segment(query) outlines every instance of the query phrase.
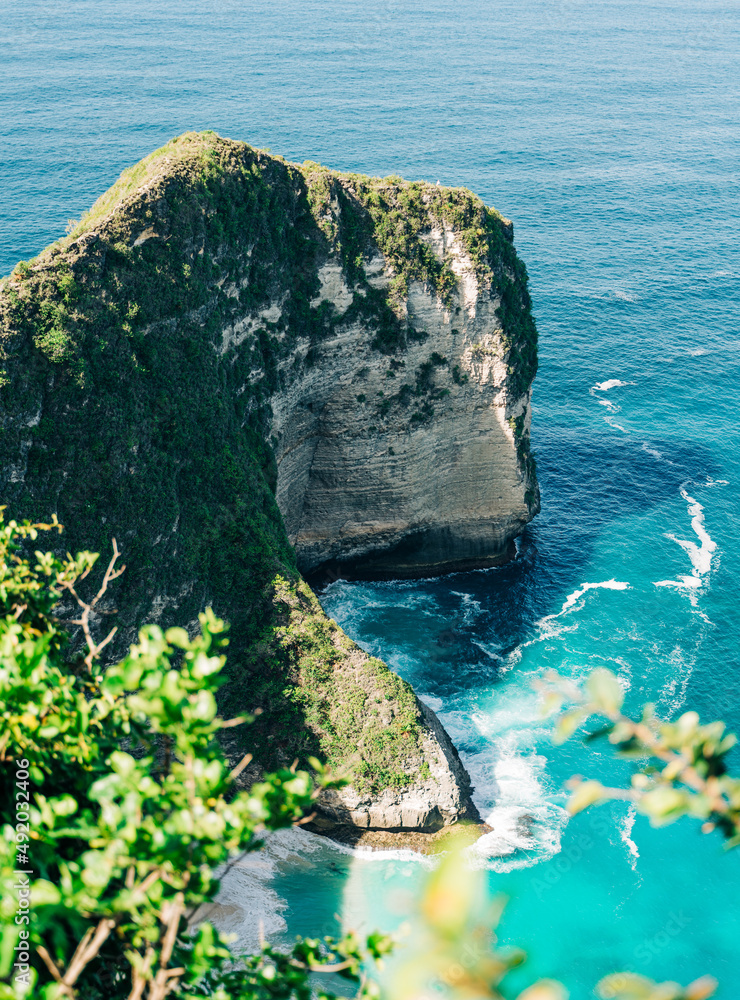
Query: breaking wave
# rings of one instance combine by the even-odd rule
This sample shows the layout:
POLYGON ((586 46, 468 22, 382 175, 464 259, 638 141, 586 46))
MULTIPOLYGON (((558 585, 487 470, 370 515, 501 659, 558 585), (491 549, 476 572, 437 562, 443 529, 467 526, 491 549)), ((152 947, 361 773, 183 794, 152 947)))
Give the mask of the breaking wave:
POLYGON ((712 562, 717 546, 705 528, 704 507, 682 488, 681 495, 688 505, 688 513, 691 518, 691 526, 700 544, 692 540, 684 540, 671 533, 666 533, 666 537, 680 546, 688 556, 692 567, 691 574, 681 574, 676 579, 656 581, 655 587, 668 587, 687 592, 693 606, 696 606, 699 592, 708 585, 712 567, 712 562))

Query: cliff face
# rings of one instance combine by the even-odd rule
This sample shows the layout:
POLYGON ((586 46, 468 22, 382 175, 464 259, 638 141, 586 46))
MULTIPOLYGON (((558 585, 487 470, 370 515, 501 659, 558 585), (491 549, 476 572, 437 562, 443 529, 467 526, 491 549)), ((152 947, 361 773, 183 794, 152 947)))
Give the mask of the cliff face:
MULTIPOLYGON (((512 540, 531 518, 537 497, 532 467, 518 454, 529 433, 530 409, 529 388, 519 394, 514 373, 509 370, 497 310, 499 302, 487 286, 480 287, 472 268, 456 245, 454 233, 439 231, 434 244, 441 258, 452 246, 459 269, 461 290, 445 305, 432 289, 413 283, 404 304, 408 321, 426 332, 425 341, 408 343, 401 358, 385 356, 373 348, 373 333, 359 320, 342 327, 319 345, 313 365, 289 383, 290 358, 281 364, 286 386, 272 397, 272 431, 278 468, 277 499, 302 572, 315 572, 324 567, 345 577, 428 575, 467 567, 491 565, 506 558, 512 540)), ((353 300, 339 266, 332 261, 320 269, 321 301, 330 303, 340 317, 353 300)), ((376 271, 376 287, 387 288, 391 279, 380 256, 371 262, 376 271)), ((310 350, 309 344, 298 344, 297 351, 310 350)))
POLYGON ((464 771, 444 731, 403 682, 356 648, 324 614, 297 571, 361 576, 426 574, 499 561, 538 506, 538 490, 529 451, 530 385, 536 369, 536 338, 523 267, 513 248, 511 226, 467 191, 331 173, 315 164, 298 166, 208 133, 181 137, 125 173, 72 233, 0 284, 0 477, 11 517, 57 514, 67 528, 64 546, 103 550, 115 535, 130 566, 115 595, 124 644, 143 621, 187 624, 206 603, 232 623, 232 651, 223 711, 264 710, 242 739, 266 768, 314 753, 350 771, 353 786, 325 806, 327 818, 364 826, 433 828, 474 812, 464 771))
MULTIPOLYGON (((430 185, 417 185, 418 206, 426 215, 415 238, 438 265, 447 287, 427 269, 398 288, 397 266, 380 250, 375 232, 363 248, 363 265, 352 274, 343 264, 341 238, 328 246, 328 255, 316 272, 321 286, 311 306, 328 309, 336 325, 316 346, 305 336, 280 365, 280 387, 272 397, 271 435, 278 467, 277 499, 302 572, 326 571, 346 577, 420 576, 501 562, 511 553, 511 542, 538 509, 538 490, 529 448, 531 378, 534 374, 534 333, 521 266, 513 254, 511 226, 492 213, 474 220, 483 207, 467 193, 453 193, 459 215, 494 228, 499 259, 479 261, 469 247, 471 233, 458 230, 444 214, 446 192, 430 185), (390 302, 404 337, 402 349, 382 350, 373 318, 356 301, 379 292, 390 302), (507 328, 506 297, 517 298, 514 337, 507 328), (311 360, 295 374, 295 356, 311 360)), ((370 185, 356 178, 337 178, 334 183, 345 197, 328 199, 324 217, 340 235, 344 217, 364 205, 370 185)), ((389 207, 406 191, 393 180, 372 183, 373 192, 389 207)), ((479 241, 487 235, 477 224, 474 234, 479 241)), ((280 303, 274 303, 273 318, 280 317, 280 303)))

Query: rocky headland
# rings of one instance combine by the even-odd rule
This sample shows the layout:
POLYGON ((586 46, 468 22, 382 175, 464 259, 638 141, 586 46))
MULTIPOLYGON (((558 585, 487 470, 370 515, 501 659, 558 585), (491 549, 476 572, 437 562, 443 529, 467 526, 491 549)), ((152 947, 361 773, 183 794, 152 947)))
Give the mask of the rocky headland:
POLYGON ((433 832, 462 819, 477 819, 468 776, 436 715, 383 663, 364 654, 323 612, 305 578, 419 576, 500 563, 511 556, 513 540, 539 509, 539 494, 529 444, 531 383, 536 371, 536 338, 524 266, 514 252, 512 225, 467 190, 333 172, 313 163, 296 164, 211 133, 183 135, 126 172, 68 235, 0 283, 0 472, 3 500, 13 518, 58 516, 66 528, 62 545, 105 552, 115 536, 129 566, 104 610, 118 612, 120 650, 144 621, 188 625, 207 604, 232 624, 228 682, 222 692, 224 713, 260 710, 253 725, 230 730, 229 752, 256 757, 243 779, 313 754, 348 773, 350 786, 324 797, 316 822, 320 828, 433 832))

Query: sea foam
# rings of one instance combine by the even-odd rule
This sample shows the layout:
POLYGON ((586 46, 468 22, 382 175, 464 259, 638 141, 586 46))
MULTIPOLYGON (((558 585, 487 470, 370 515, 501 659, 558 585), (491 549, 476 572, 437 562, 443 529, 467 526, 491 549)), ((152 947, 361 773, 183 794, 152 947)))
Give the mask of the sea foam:
POLYGON ((587 582, 583 584, 566 598, 560 612, 546 617, 543 621, 558 617, 570 611, 587 592, 594 589, 604 589, 618 591, 630 589, 630 583, 610 579, 612 580, 597 582, 587 582))
POLYGON ((688 513, 691 518, 691 526, 700 543, 679 538, 671 533, 666 533, 666 537, 680 546, 689 557, 692 567, 691 575, 683 574, 672 580, 655 581, 655 586, 672 588, 689 592, 692 605, 696 606, 698 591, 708 583, 712 565, 712 561, 717 545, 705 528, 704 507, 682 488, 681 495, 688 505, 688 513))
POLYGON ((636 384, 633 382, 629 382, 618 379, 611 379, 600 383, 595 384, 592 388, 592 391, 607 391, 613 388, 626 386, 636 384))

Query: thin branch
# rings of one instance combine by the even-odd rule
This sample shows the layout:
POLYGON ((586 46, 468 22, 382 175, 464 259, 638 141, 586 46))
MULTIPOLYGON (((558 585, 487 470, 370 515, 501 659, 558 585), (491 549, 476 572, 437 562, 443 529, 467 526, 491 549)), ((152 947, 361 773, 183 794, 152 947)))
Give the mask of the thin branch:
POLYGON ((253 755, 251 753, 247 753, 242 759, 239 764, 232 769, 230 773, 230 778, 233 779, 237 778, 253 759, 253 755))
POLYGON ((86 938, 81 941, 63 978, 64 983, 72 987, 87 964, 94 959, 115 926, 116 922, 109 918, 103 918, 99 923, 87 947, 81 952, 81 946, 86 938))
POLYGON ((315 811, 301 818, 301 819, 296 821, 294 825, 297 826, 304 825, 312 822, 315 818, 317 814, 315 811))
POLYGON ((167 993, 173 988, 174 980, 182 974, 177 970, 168 970, 167 965, 171 957, 178 931, 181 917, 184 911, 184 895, 180 891, 169 904, 166 918, 167 924, 160 954, 160 967, 149 989, 149 1000, 163 1000, 167 993))
POLYGON ((342 962, 329 965, 318 965, 296 962, 290 963, 297 967, 315 973, 333 973, 343 971, 355 965, 354 960, 349 959, 342 962))
POLYGON ((222 729, 229 728, 244 724, 248 720, 249 716, 242 716, 238 717, 235 717, 229 720, 219 720, 219 728, 222 729))
POLYGON ((36 949, 50 973, 56 982, 61 984, 63 992, 68 996, 73 998, 76 992, 63 982, 61 974, 58 968, 46 948, 42 945, 38 945, 36 949))
MULTIPOLYGON (((126 568, 125 564, 116 570, 115 565, 120 556, 116 538, 112 539, 113 555, 106 569, 100 588, 90 603, 84 601, 77 592, 73 582, 69 581, 62 582, 62 586, 69 591, 82 609, 81 617, 70 623, 81 626, 88 646, 88 653, 84 660, 88 670, 92 671, 92 663, 99 656, 101 651, 111 640, 117 630, 115 626, 102 642, 96 644, 90 628, 90 616, 105 593, 110 583, 122 575, 126 568)), ((83 580, 92 568, 88 566, 78 579, 83 580)))
POLYGON ((167 928, 164 939, 160 957, 160 964, 164 969, 169 962, 174 946, 179 925, 180 918, 184 910, 184 894, 180 891, 169 905, 169 912, 167 916, 167 928))
MULTIPOLYGON (((76 967, 79 957, 83 954, 95 932, 95 928, 91 925, 85 933, 80 941, 79 941, 68 967, 67 973, 65 973, 64 979, 66 980, 71 970, 76 967)), ((76 981, 77 976, 75 976, 76 981)))
POLYGON ((63 976, 44 946, 40 945, 36 949, 47 968, 55 980, 61 987, 64 994, 74 1000, 76 993, 73 988, 75 983, 84 969, 96 956, 115 925, 115 921, 105 917, 98 923, 97 928, 90 927, 78 944, 67 970, 63 976))
POLYGON ((153 949, 150 944, 146 950, 141 968, 139 969, 132 965, 132 988, 127 1000, 140 1000, 145 986, 148 979, 148 974, 152 961, 154 953, 153 949))
POLYGON ((146 893, 146 892, 162 874, 161 869, 157 868, 152 870, 139 886, 134 887, 134 891, 138 893, 146 893))
POLYGON ((128 1000, 140 1000, 147 980, 143 974, 134 968, 132 971, 132 988, 127 999, 128 1000))
POLYGON ((104 640, 97 645, 96 657, 104 647, 110 642, 117 631, 119 626, 114 626, 104 640))

